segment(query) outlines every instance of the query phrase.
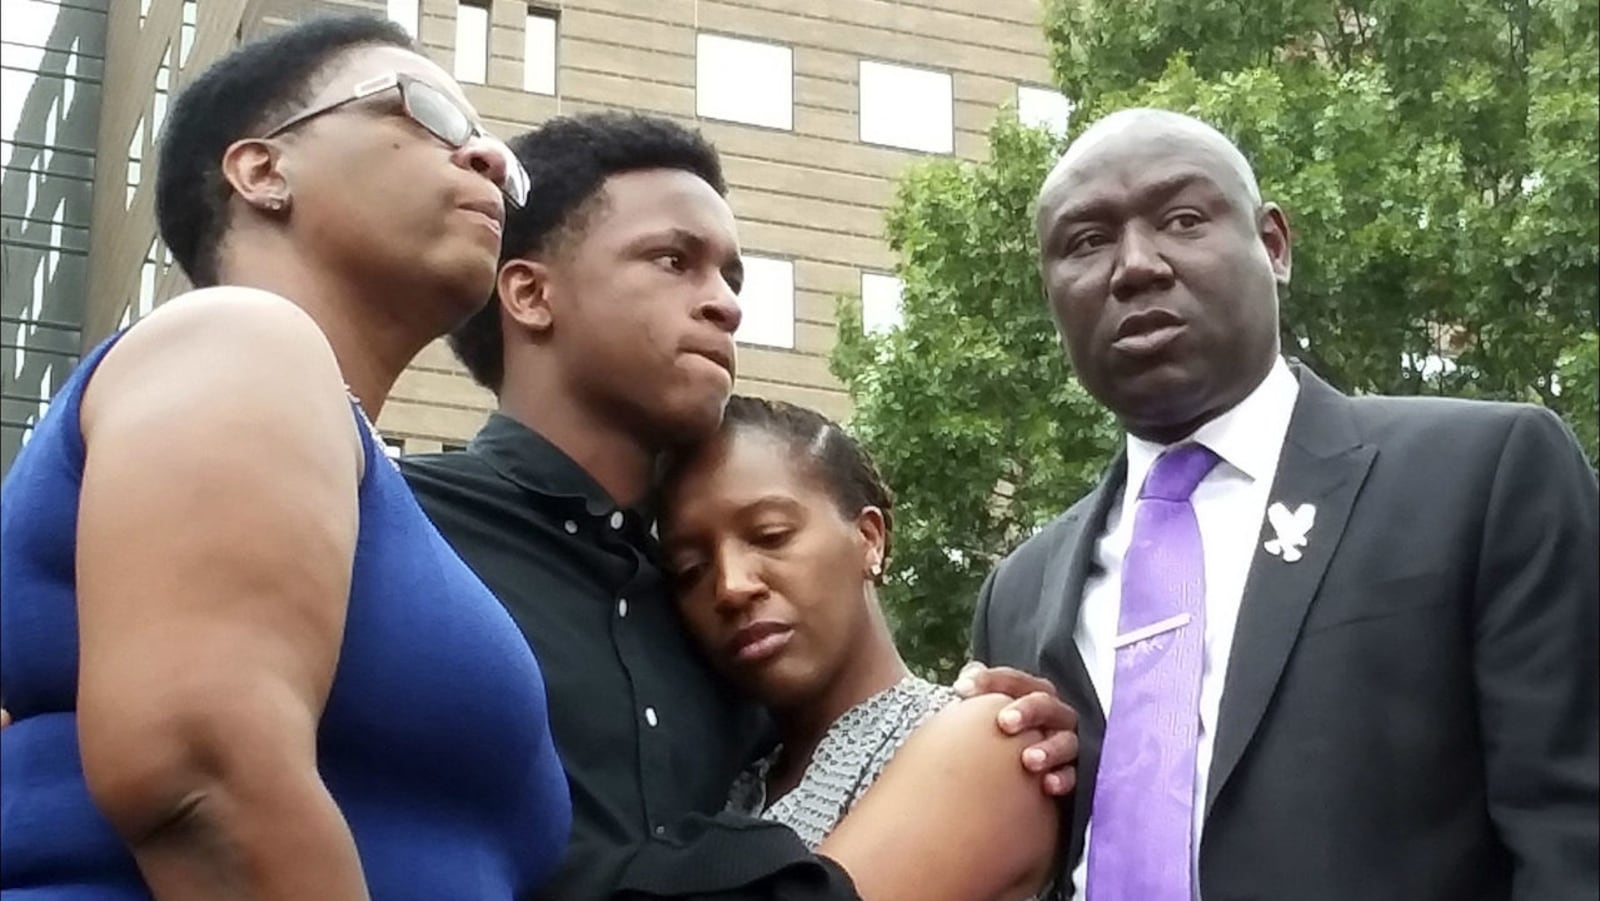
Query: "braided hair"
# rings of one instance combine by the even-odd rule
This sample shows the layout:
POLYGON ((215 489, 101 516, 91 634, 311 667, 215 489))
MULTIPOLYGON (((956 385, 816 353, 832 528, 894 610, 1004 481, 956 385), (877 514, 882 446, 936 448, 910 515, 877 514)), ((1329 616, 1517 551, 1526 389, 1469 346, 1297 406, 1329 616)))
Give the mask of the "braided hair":
MULTIPOLYGON (((734 395, 727 402, 721 428, 722 435, 743 429, 756 431, 783 442, 817 476, 843 516, 852 520, 866 507, 871 506, 881 511, 884 522, 883 568, 886 572, 890 557, 893 527, 893 495, 867 451, 840 425, 817 411, 791 403, 752 396, 734 395)), ((681 456, 667 467, 666 478, 673 481, 688 460, 681 456)))

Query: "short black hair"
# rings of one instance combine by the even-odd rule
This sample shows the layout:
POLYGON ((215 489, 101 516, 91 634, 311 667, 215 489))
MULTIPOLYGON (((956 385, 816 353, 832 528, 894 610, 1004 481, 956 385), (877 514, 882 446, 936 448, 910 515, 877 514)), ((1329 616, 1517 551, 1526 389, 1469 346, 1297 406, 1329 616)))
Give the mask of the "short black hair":
MULTIPOLYGON (((581 231, 607 179, 617 174, 654 169, 678 169, 698 176, 724 197, 728 191, 715 147, 698 132, 665 118, 631 113, 602 112, 555 117, 508 142, 530 176, 531 188, 526 206, 509 210, 503 236, 501 262, 549 253, 560 243, 581 231)), ((504 358, 499 303, 495 298, 448 338, 453 351, 477 383, 498 394, 504 380, 504 358)))
POLYGON ((161 238, 189 279, 198 288, 218 283, 218 251, 228 226, 228 201, 232 191, 222 172, 221 161, 229 145, 266 128, 304 102, 313 77, 339 54, 362 45, 393 46, 415 51, 417 45, 403 28, 389 20, 368 15, 321 16, 291 25, 235 49, 205 69, 177 97, 167 114, 160 142, 156 182, 156 215, 161 238))
MULTIPOLYGON (((783 401, 744 395, 733 395, 727 403, 719 433, 724 435, 745 429, 760 432, 785 444, 798 460, 817 477, 844 518, 853 519, 867 506, 880 509, 884 522, 884 543, 882 567, 886 572, 891 555, 893 528, 893 494, 870 455, 857 439, 836 422, 816 410, 783 401)), ((665 484, 674 483, 697 450, 691 448, 667 461, 663 471, 665 484)))

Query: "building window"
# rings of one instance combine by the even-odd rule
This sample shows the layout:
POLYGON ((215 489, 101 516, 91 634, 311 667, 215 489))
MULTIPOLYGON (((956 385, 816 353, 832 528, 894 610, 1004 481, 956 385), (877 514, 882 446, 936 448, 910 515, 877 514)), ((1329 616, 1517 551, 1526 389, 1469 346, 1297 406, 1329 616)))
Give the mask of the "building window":
POLYGON ((74 107, 78 81, 82 70, 81 62, 83 58, 75 45, 68 53, 62 88, 62 109, 71 111, 74 107))
POLYGON ((124 325, 137 321, 150 313, 155 305, 158 276, 159 239, 154 239, 148 247, 140 271, 136 295, 130 298, 123 317, 124 325))
POLYGON ((489 11, 487 7, 461 2, 457 8, 454 74, 459 82, 482 84, 486 82, 488 52, 489 24, 489 11))
POLYGON ((142 318, 153 310, 155 303, 155 297, 157 266, 153 259, 147 259, 141 267, 140 287, 134 317, 136 319, 142 318))
POLYGON ((862 317, 863 331, 870 334, 887 332, 899 327, 903 322, 902 303, 903 283, 894 276, 878 273, 862 273, 861 280, 862 317))
POLYGON ((696 108, 698 116, 785 130, 793 130, 793 67, 792 50, 786 46, 701 33, 697 38, 696 61, 696 108))
POLYGON ((156 135, 160 133, 167 109, 172 81, 172 49, 169 43, 164 52, 162 63, 157 72, 156 79, 156 90, 152 101, 151 134, 156 135))
POLYGON ((794 269, 792 261, 747 255, 743 257, 745 276, 739 300, 742 312, 741 324, 735 335, 736 340, 743 343, 793 349, 795 336, 794 317, 794 269))
POLYGON ((59 96, 53 97, 44 118, 45 126, 42 144, 44 149, 41 158, 41 164, 38 171, 49 171, 57 145, 56 138, 58 121, 64 120, 59 96))
POLYGON ((46 366, 39 379, 40 392, 41 396, 38 400, 35 413, 31 424, 36 424, 44 418, 48 412, 50 399, 55 394, 56 388, 53 377, 54 373, 54 362, 50 362, 46 366))
POLYGON ((1406 353, 1402 355, 1402 365, 1405 370, 1416 375, 1425 380, 1431 380, 1454 373, 1457 368, 1456 361, 1436 351, 1423 354, 1406 353))
POLYGON ((417 37, 419 28, 419 0, 387 0, 386 8, 387 18, 401 25, 413 38, 417 37))
POLYGON ((557 54, 557 15, 556 11, 530 7, 525 20, 524 49, 524 91, 549 95, 556 93, 557 54))
POLYGON ((953 153, 953 89, 951 76, 947 73, 863 60, 859 65, 860 114, 860 138, 863 142, 934 153, 953 153))
POLYGON ((197 0, 186 0, 182 9, 182 22, 180 29, 179 67, 186 65, 194 42, 197 19, 197 0))
POLYGON ((1046 88, 1023 85, 1018 87, 1017 102, 1018 117, 1023 124, 1048 130, 1059 136, 1065 134, 1073 107, 1071 101, 1058 91, 1046 88))
POLYGON ((126 187, 126 198, 125 207, 131 208, 142 177, 142 156, 144 149, 144 132, 145 122, 142 115, 135 127, 128 146, 128 153, 126 187))

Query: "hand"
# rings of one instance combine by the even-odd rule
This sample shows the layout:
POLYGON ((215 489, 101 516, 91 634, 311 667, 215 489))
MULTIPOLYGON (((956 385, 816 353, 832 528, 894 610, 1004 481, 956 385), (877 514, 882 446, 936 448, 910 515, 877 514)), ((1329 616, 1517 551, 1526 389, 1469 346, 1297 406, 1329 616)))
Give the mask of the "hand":
POLYGON ((8 711, 3 708, 0 708, 0 728, 3 728, 11 724, 11 717, 8 711))
POLYGON ((1044 733, 1044 739, 1024 750, 1022 764, 1030 773, 1043 774, 1042 786, 1045 793, 1052 796, 1063 796, 1071 792, 1076 782, 1075 764, 1078 753, 1078 717, 1075 710, 1060 700, 1053 684, 1047 680, 1009 667, 990 668, 978 662, 971 662, 963 668, 953 687, 959 697, 968 698, 985 693, 999 693, 1015 699, 998 714, 998 726, 1006 735, 1014 735, 1028 729, 1038 729, 1044 733))

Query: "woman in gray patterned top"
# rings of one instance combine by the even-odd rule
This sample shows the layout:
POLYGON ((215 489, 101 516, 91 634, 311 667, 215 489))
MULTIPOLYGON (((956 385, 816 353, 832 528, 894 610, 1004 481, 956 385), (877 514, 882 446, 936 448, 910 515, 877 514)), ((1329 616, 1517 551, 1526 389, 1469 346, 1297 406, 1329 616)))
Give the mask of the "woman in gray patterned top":
POLYGON ((780 747, 749 770, 731 790, 730 809, 783 822, 819 853, 828 853, 827 837, 850 824, 849 813, 876 805, 880 816, 942 820, 915 866, 875 884, 870 894, 862 884, 875 878, 852 869, 863 896, 968 901, 1028 897, 1043 884, 1055 846, 1056 811, 1015 763, 1015 750, 999 742, 991 718, 960 709, 994 699, 959 702, 952 691, 911 675, 898 653, 876 597, 891 546, 892 498, 868 456, 838 425, 812 410, 778 402, 736 395, 730 400, 719 436, 674 465, 665 484, 662 541, 685 623, 714 664, 772 711, 782 738, 780 747))

